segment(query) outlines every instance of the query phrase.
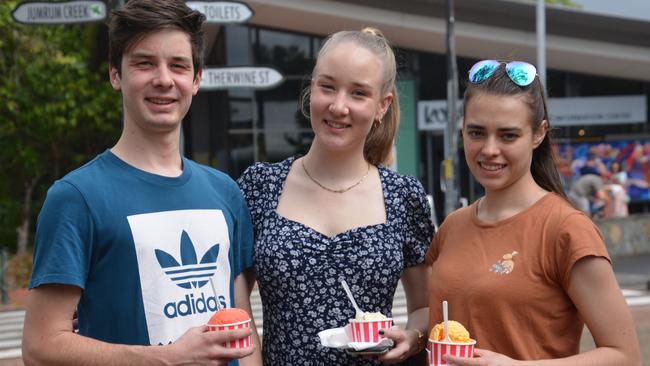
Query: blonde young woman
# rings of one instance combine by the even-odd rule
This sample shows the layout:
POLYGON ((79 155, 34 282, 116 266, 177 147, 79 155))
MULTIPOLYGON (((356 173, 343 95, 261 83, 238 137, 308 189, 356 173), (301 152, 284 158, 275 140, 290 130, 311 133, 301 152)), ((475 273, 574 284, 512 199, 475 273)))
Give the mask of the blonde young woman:
POLYGON ((421 184, 413 178, 399 175, 383 166, 389 162, 399 119, 398 97, 395 87, 396 70, 394 54, 383 35, 374 28, 361 31, 344 31, 330 35, 320 51, 305 98, 309 103, 309 115, 315 136, 308 153, 302 157, 293 157, 276 164, 258 163, 248 169, 238 181, 250 208, 255 232, 254 259, 264 313, 263 358, 267 365, 357 365, 401 362, 423 349, 428 316, 426 292, 427 270, 423 263, 433 230, 428 203, 421 184), (356 315, 340 283, 344 278, 347 282, 362 310, 390 315, 396 285, 401 278, 407 296, 408 324, 405 330, 385 329, 386 336, 394 340, 395 347, 372 359, 349 355, 344 350, 321 347, 317 334, 320 330, 344 326, 356 315))

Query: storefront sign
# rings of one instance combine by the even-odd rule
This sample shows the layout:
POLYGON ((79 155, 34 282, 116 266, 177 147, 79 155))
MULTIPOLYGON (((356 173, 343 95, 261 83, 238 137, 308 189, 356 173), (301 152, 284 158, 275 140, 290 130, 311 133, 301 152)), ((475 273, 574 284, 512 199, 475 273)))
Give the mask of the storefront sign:
POLYGON ((212 90, 232 88, 243 88, 266 89, 274 87, 283 81, 283 76, 277 71, 271 68, 265 67, 227 67, 223 68, 207 68, 203 70, 203 74, 200 86, 200 90, 212 90))
POLYGON ((645 95, 634 95, 632 96, 579 97, 563 98, 550 98, 549 105, 549 111, 550 121, 552 126, 592 125, 606 125, 646 123, 647 119, 647 104, 645 95))
POLYGON ((102 1, 69 1, 67 2, 27 2, 21 3, 13 10, 12 15, 16 22, 32 24, 67 24, 91 22, 101 21, 107 17, 106 4, 102 1))
POLYGON ((244 3, 232 1, 216 1, 212 2, 208 1, 186 1, 187 6, 202 13, 206 16, 206 22, 211 23, 243 23, 248 21, 253 15, 253 11, 244 3))
MULTIPOLYGON (((548 103, 550 120, 552 126, 610 125, 643 123, 647 122, 647 104, 645 95, 627 96, 585 97, 557 98, 550 98, 548 103)), ((439 131, 444 131, 447 121, 447 100, 434 100, 432 101, 418 101, 418 130, 439 131)), ((462 100, 457 104, 459 116, 462 116, 462 100)))
MULTIPOLYGON (((444 131, 448 122, 447 107, 447 100, 433 100, 431 101, 419 101, 417 106, 418 112, 418 130, 439 131, 444 131)), ((459 120, 462 114, 463 104, 462 100, 458 100, 457 105, 459 120)), ((460 123, 458 127, 460 128, 460 123)))

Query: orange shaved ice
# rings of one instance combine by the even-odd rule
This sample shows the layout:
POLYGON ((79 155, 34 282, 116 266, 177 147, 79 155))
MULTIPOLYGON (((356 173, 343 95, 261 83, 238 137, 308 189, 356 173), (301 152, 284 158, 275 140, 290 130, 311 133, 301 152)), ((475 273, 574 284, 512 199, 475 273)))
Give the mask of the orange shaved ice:
POLYGON ((225 308, 218 311, 212 316, 208 322, 208 324, 215 325, 229 324, 241 322, 245 321, 250 320, 250 317, 246 311, 238 308, 225 308))
MULTIPOLYGON (((469 333, 463 325, 457 321, 449 320, 448 323, 448 330, 449 336, 452 342, 457 343, 468 343, 472 341, 470 337, 469 333)), ((444 341, 444 322, 437 324, 431 329, 429 339, 435 341, 444 341)))

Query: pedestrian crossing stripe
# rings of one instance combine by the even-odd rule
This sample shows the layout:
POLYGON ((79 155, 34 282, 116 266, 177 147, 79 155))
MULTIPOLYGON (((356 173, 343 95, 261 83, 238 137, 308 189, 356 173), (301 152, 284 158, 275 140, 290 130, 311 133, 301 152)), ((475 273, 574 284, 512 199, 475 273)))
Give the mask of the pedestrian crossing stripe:
POLYGON ((647 291, 623 289, 622 292, 627 302, 628 306, 650 305, 650 296, 647 291))

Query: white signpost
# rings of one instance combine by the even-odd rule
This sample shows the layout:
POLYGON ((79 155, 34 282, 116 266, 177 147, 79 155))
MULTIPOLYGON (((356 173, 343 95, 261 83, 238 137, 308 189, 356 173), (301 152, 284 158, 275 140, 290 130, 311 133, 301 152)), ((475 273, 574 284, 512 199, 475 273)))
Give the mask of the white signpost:
POLYGON ((249 20, 253 16, 253 12, 246 4, 235 1, 190 1, 186 2, 187 6, 202 13, 206 16, 206 22, 211 23, 243 23, 249 20))
POLYGON ((107 14, 106 5, 103 1, 93 0, 85 1, 51 2, 27 2, 21 3, 13 10, 12 15, 17 22, 31 24, 68 24, 94 22, 105 20, 107 14))
MULTIPOLYGON (((283 76, 277 71, 268 67, 241 66, 239 67, 204 68, 200 86, 200 90, 218 90, 234 88, 242 88, 265 89, 271 88, 277 85, 283 81, 283 76)), ((204 14, 208 23, 226 24, 235 23, 245 23, 253 16, 253 12, 246 3, 235 1, 186 1, 187 6, 204 14)))
POLYGON ((216 90, 232 88, 247 88, 262 89, 271 88, 277 85, 283 81, 283 77, 277 70, 267 67, 256 67, 245 66, 241 67, 204 68, 200 88, 202 90, 216 90))
MULTIPOLYGON (((21 3, 13 10, 12 15, 17 22, 31 24, 64 24, 94 22, 104 20, 107 15, 106 2, 99 0, 77 0, 79 1, 55 2, 33 2, 29 1, 21 3)), ((266 89, 274 87, 283 81, 283 77, 277 70, 267 67, 240 66, 242 67, 204 68, 200 86, 200 90, 216 90, 234 88, 243 88, 266 89)), ((246 22, 252 17, 253 12, 246 3, 236 1, 186 1, 187 6, 204 14, 208 23, 217 23, 221 24, 246 22)))

